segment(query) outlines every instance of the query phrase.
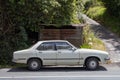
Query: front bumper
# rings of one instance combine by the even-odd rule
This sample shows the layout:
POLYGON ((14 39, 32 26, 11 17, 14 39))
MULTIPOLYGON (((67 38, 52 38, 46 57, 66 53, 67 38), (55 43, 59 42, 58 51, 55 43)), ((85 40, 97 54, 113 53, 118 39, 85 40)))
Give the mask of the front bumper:
POLYGON ((110 64, 111 63, 111 59, 108 57, 109 58, 105 58, 105 60, 106 64, 110 64))

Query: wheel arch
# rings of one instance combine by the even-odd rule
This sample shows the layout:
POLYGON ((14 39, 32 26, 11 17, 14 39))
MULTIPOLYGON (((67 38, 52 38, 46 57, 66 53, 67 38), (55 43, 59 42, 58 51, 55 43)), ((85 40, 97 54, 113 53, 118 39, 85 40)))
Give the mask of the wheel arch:
POLYGON ((100 63, 101 61, 101 59, 99 57, 95 56, 90 56, 86 58, 84 62, 84 66, 86 64, 87 60, 91 58, 96 58, 100 63))
POLYGON ((29 61, 29 60, 34 59, 39 59, 37 60, 41 61, 42 66, 43 64, 43 62, 41 58, 36 57, 32 57, 27 60, 27 65, 29 61))

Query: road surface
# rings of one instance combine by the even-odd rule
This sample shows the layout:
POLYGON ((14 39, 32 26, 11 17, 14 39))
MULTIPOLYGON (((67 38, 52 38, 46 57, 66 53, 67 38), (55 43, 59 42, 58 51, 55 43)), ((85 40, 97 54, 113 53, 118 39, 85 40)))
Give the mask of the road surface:
POLYGON ((9 79, 4 78, 0 79, 1 80, 120 80, 120 77, 111 77, 113 78, 109 77, 90 77, 84 76, 86 77, 42 77, 32 78, 34 77, 30 78, 16 78, 12 79, 8 78, 9 79))
POLYGON ((120 80, 120 63, 115 63, 113 64, 107 64, 100 66, 100 68, 95 71, 89 71, 87 70, 83 67, 73 66, 75 67, 67 67, 69 66, 65 67, 66 66, 62 67, 64 66, 60 67, 47 67, 40 69, 42 70, 36 71, 30 71, 25 68, 27 67, 17 68, 6 68, 0 69, 0 80, 111 80, 115 79, 116 80, 120 80))

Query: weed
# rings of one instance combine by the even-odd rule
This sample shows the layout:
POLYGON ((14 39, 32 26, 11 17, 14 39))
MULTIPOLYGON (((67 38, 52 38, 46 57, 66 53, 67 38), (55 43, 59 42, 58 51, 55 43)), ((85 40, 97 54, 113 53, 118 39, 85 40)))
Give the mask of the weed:
POLYGON ((85 26, 83 30, 84 39, 83 43, 84 42, 82 46, 80 47, 83 48, 88 48, 93 49, 104 50, 105 52, 105 45, 104 44, 100 39, 96 38, 94 34, 91 30, 88 24, 87 26, 85 26))

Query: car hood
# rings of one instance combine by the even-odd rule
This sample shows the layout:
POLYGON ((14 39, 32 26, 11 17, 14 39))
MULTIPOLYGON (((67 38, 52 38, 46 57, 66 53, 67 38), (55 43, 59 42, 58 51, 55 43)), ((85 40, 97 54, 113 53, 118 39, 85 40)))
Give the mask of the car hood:
POLYGON ((89 53, 89 54, 91 53, 94 54, 92 53, 97 54, 104 54, 108 55, 108 52, 99 50, 89 49, 79 49, 77 50, 81 53, 89 53))

